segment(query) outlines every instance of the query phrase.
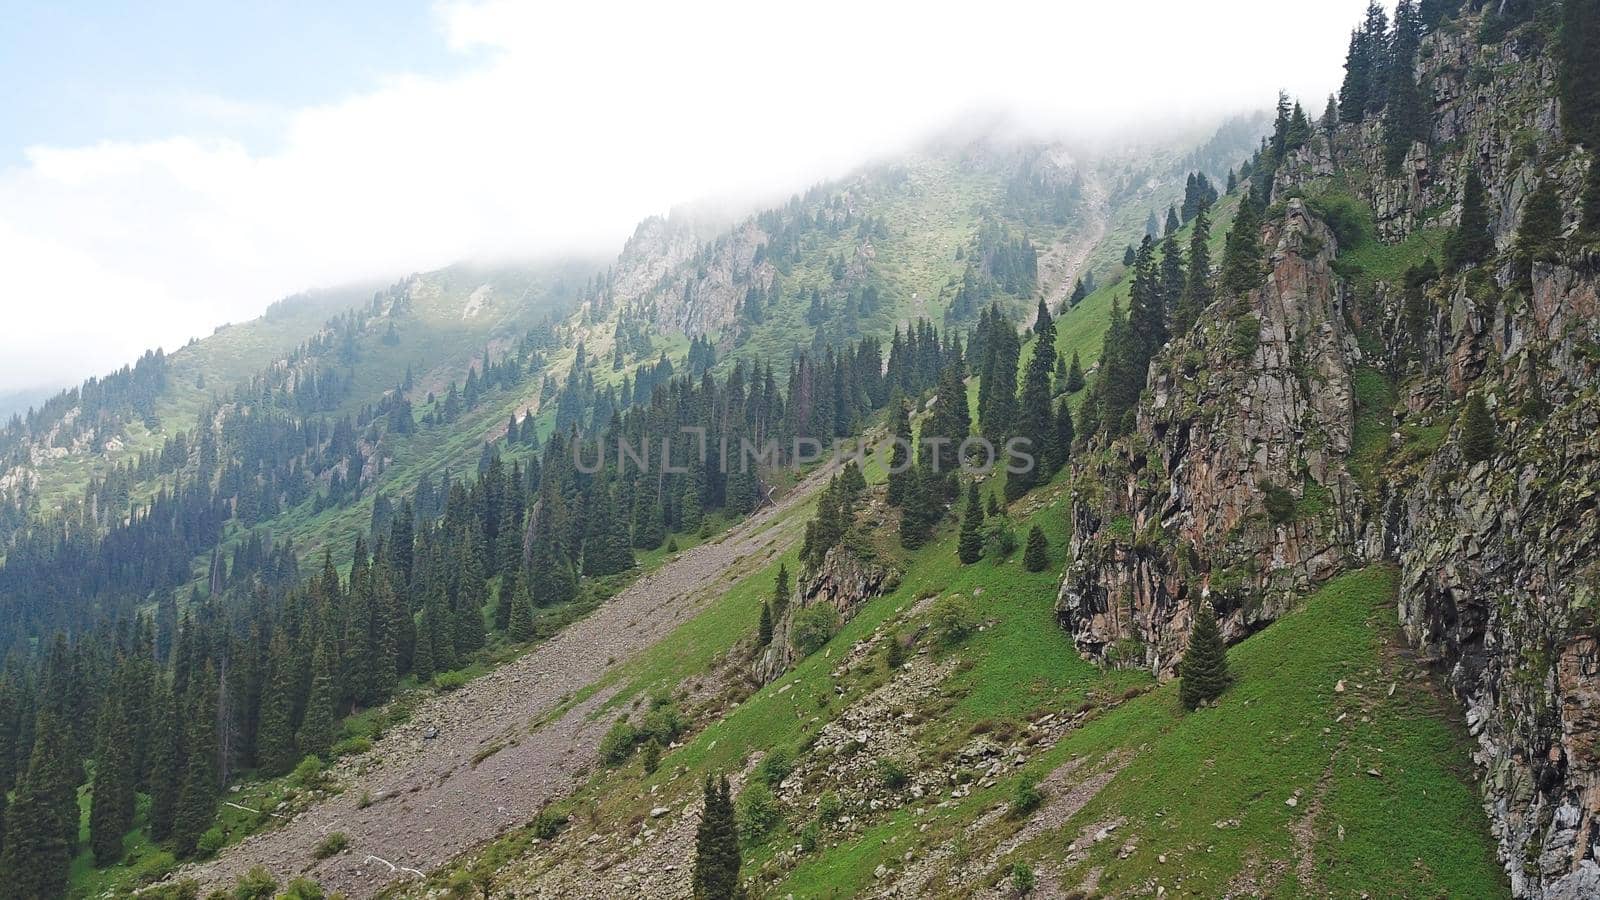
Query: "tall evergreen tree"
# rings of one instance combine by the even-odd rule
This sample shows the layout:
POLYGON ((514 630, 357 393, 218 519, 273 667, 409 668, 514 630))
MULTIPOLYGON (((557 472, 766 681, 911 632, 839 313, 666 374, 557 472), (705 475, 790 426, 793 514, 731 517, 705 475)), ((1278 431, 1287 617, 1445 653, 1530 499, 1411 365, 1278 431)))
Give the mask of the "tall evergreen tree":
POLYGON ((1472 392, 1461 416, 1460 429, 1460 441, 1463 455, 1470 464, 1488 460, 1494 456, 1497 446, 1497 431, 1494 420, 1487 407, 1482 392, 1472 392))
POLYGON ((914 458, 912 442, 913 436, 907 410, 903 399, 896 393, 890 404, 890 431, 894 442, 891 447, 887 491, 887 500, 890 505, 899 506, 904 502, 907 482, 910 477, 910 467, 914 458))
POLYGON ((1085 386, 1085 378, 1078 351, 1074 349, 1065 382, 1065 390, 1069 393, 1076 393, 1085 386))
POLYGON ((151 803, 149 818, 151 836, 158 841, 166 839, 171 833, 182 779, 183 741, 181 727, 184 711, 167 686, 163 683, 158 690, 153 706, 158 710, 151 740, 148 781, 150 787, 151 803))
POLYGON ((1562 208, 1555 181, 1547 177, 1541 179, 1534 191, 1526 201, 1516 237, 1515 254, 1519 279, 1531 290, 1533 262, 1556 260, 1562 245, 1562 208))
POLYGON ((1560 105, 1562 126, 1567 138, 1582 144, 1592 152, 1600 152, 1600 0, 1561 0, 1562 20, 1558 50, 1560 105))
POLYGON ((0 853, 0 871, 6 872, 6 893, 21 898, 51 898, 65 896, 69 869, 74 847, 67 833, 76 833, 79 814, 75 791, 77 780, 69 754, 68 730, 53 711, 45 709, 39 713, 27 769, 18 784, 14 798, 6 809, 4 848, 0 853))
POLYGON ((591 489, 585 526, 583 550, 583 574, 594 576, 617 574, 633 567, 635 562, 628 539, 628 530, 618 510, 615 495, 603 470, 597 477, 591 489))
POLYGON ((1179 688, 1180 700, 1189 709, 1194 709, 1204 702, 1214 700, 1223 693, 1231 681, 1228 671, 1226 652, 1213 608, 1209 601, 1203 601, 1196 613, 1182 660, 1179 665, 1180 684, 1179 688))
POLYGON ((731 900, 738 894, 741 859, 738 830, 726 775, 716 782, 708 774, 704 787, 704 806, 696 834, 695 859, 692 875, 692 892, 696 900, 731 900))
POLYGON ((124 852, 123 838, 132 825, 134 814, 134 785, 136 777, 132 767, 130 735, 122 698, 113 694, 102 704, 95 756, 96 761, 90 812, 91 843, 96 865, 103 867, 121 859, 124 852))
POLYGON ((1175 335, 1185 335, 1190 332, 1212 300, 1209 246, 1210 222, 1206 210, 1202 209, 1195 216, 1189 244, 1189 262, 1185 278, 1174 309, 1172 330, 1175 335))
POLYGON ((971 480, 968 485, 966 504, 961 526, 958 545, 958 558, 964 564, 971 564, 980 560, 983 555, 984 536, 982 530, 984 514, 976 482, 971 480))
POLYGON ((1026 544, 1023 562, 1025 569, 1031 572, 1042 572, 1050 566, 1050 553, 1048 541, 1040 527, 1035 524, 1029 532, 1026 544))
POLYGON ((269 776, 283 775, 292 769, 297 760, 293 735, 293 681, 290 669, 292 664, 285 635, 280 631, 274 635, 269 645, 267 686, 262 695, 257 740, 257 760, 262 773, 269 776))
POLYGON ((509 608, 509 615, 506 633, 511 640, 520 643, 531 641, 536 635, 533 614, 533 604, 525 583, 517 572, 513 572, 501 589, 506 595, 505 603, 509 608))
POLYGON ((1226 239, 1221 267, 1221 281, 1224 288, 1232 294, 1243 294, 1259 286, 1263 279, 1264 252, 1261 241, 1261 211, 1254 198, 1247 194, 1240 201, 1235 219, 1226 239))
POLYGON ((1399 0, 1396 7, 1387 74, 1387 105, 1384 116, 1385 165, 1391 176, 1400 174, 1401 164, 1415 142, 1427 140, 1429 132, 1428 105, 1414 73, 1415 58, 1422 34, 1421 21, 1411 0, 1399 0))
POLYGON ((201 835, 210 828, 215 815, 218 798, 217 675, 208 662, 191 683, 184 722, 185 736, 184 772, 174 816, 172 835, 179 856, 188 856, 194 853, 201 835))
POLYGON ((325 648, 320 645, 314 653, 312 683, 303 718, 296 736, 297 751, 304 755, 314 755, 326 760, 334 741, 337 722, 334 709, 336 687, 333 682, 332 666, 325 648))
POLYGON ((1445 239, 1444 252, 1447 270, 1454 271, 1483 262, 1494 253, 1495 247, 1486 201, 1484 185, 1477 166, 1469 163, 1463 192, 1462 209, 1458 225, 1445 239))

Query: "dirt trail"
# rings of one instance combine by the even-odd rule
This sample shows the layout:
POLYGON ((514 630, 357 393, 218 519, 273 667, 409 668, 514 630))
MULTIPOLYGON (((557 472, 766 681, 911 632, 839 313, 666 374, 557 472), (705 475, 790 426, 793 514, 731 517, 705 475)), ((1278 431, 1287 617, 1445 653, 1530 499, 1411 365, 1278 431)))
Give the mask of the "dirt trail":
POLYGON ((618 663, 663 638, 751 568, 742 562, 760 562, 786 550, 800 533, 776 521, 785 512, 807 501, 825 486, 833 468, 824 465, 777 502, 736 526, 722 540, 685 551, 546 643, 462 689, 422 701, 407 724, 392 729, 368 753, 342 761, 336 773, 345 788, 278 829, 254 835, 208 862, 185 868, 177 877, 196 877, 206 890, 227 885, 252 866, 263 865, 281 882, 303 873, 354 898, 369 898, 397 880, 415 878, 507 828, 527 822, 546 801, 567 794, 593 762, 609 717, 590 722, 589 713, 611 695, 604 689, 530 733, 530 728, 618 663), (350 850, 320 862, 313 858, 313 848, 332 831, 347 834, 350 850), (365 809, 357 806, 364 793, 372 801, 365 809))

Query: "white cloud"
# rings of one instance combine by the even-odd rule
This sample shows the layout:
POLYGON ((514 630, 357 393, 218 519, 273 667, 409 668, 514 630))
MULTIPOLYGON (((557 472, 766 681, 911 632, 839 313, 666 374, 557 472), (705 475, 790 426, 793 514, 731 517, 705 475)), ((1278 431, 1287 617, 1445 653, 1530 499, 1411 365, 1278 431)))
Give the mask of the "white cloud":
POLYGON ((1290 16, 1278 0, 1230 2, 892 4, 827 2, 804 4, 528 4, 493 0, 439 6, 441 40, 482 60, 464 73, 441 78, 398 74, 378 89, 331 104, 287 111, 271 152, 254 153, 238 142, 176 135, 166 140, 29 150, 24 164, 0 172, 0 322, 0 390, 111 368, 157 342, 171 348, 221 322, 252 316, 273 299, 306 287, 427 269, 469 256, 531 255, 615 246, 639 218, 701 196, 794 189, 902 145, 962 112, 999 105, 1074 134, 1228 109, 1267 106, 1279 85, 1304 95, 1314 113, 1338 77, 1346 37, 1365 4, 1357 0, 1298 5, 1290 16))

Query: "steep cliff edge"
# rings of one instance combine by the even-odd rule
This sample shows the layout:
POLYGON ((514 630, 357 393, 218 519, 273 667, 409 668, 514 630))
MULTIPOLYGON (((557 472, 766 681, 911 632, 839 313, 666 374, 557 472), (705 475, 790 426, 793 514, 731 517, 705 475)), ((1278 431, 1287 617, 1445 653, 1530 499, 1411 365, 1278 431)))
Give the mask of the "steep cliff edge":
POLYGON ((1594 155, 1563 136, 1554 41, 1533 23, 1494 43, 1480 43, 1479 19, 1466 17, 1425 37, 1418 54, 1417 83, 1430 102, 1427 139, 1415 143, 1398 166, 1386 166, 1382 116, 1319 130, 1276 165, 1262 236, 1270 255, 1263 283, 1240 296, 1219 298, 1192 333, 1178 336, 1154 359, 1132 434, 1081 454, 1073 507, 1073 552, 1058 595, 1058 617, 1082 652, 1110 665, 1136 665, 1170 676, 1181 656, 1194 599, 1210 596, 1232 641, 1281 616, 1296 593, 1352 565, 1387 559, 1400 568, 1398 619, 1404 634, 1447 678, 1476 740, 1483 794, 1513 891, 1520 896, 1554 898, 1600 896, 1600 618, 1600 432, 1600 252, 1577 227, 1583 184, 1594 155), (1482 265, 1445 273, 1447 236, 1461 227, 1468 176, 1481 180, 1493 249, 1482 265), (1519 237, 1541 183, 1562 210, 1557 234, 1531 255, 1519 237), (1474 394, 1489 408, 1495 449, 1485 458, 1467 457, 1461 413, 1474 394))

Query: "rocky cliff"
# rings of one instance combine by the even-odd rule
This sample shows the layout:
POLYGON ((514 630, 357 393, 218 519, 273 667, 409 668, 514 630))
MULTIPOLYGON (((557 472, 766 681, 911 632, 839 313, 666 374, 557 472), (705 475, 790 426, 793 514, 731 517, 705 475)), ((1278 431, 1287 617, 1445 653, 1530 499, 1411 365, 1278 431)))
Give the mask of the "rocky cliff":
POLYGON ((832 606, 841 622, 848 621, 865 601, 881 595, 897 581, 898 576, 887 568, 874 562, 863 561, 857 553, 847 546, 837 546, 829 550, 815 572, 808 573, 796 592, 775 618, 772 641, 756 656, 752 664, 752 673, 758 684, 770 683, 788 670, 801 655, 794 645, 794 628, 796 616, 805 609, 821 604, 832 606))
POLYGON ((1345 124, 1316 136, 1279 165, 1263 237, 1271 255, 1266 281, 1241 299, 1220 299, 1193 334, 1179 336, 1153 363, 1134 434, 1083 456, 1075 489, 1073 555, 1061 587, 1057 613, 1082 651, 1111 664, 1137 664, 1170 675, 1181 654, 1193 600, 1210 595, 1232 640, 1275 619, 1305 588, 1354 563, 1385 560, 1400 567, 1399 622, 1406 638, 1444 673, 1476 738, 1484 800, 1516 895, 1555 898, 1600 896, 1600 622, 1600 397, 1600 252, 1574 232, 1581 184, 1593 156, 1561 135, 1554 57, 1530 27, 1496 44, 1480 44, 1471 19, 1428 35, 1419 54, 1418 80, 1433 100, 1430 140, 1414 145, 1397 172, 1384 168, 1381 122, 1345 124), (1308 198, 1350 197, 1369 207, 1372 230, 1393 256, 1440 259, 1441 238, 1458 223, 1467 172, 1482 177, 1499 258, 1477 269, 1407 286, 1399 272, 1335 264, 1341 247, 1308 198), (1565 216, 1560 250, 1524 277, 1510 254, 1529 197, 1542 177, 1554 184, 1565 216), (1470 463, 1461 449, 1459 411, 1472 392, 1484 395, 1496 423, 1497 453, 1470 463), (1356 378, 1390 387, 1358 400, 1356 378), (1377 437, 1358 449, 1358 420, 1377 437))

